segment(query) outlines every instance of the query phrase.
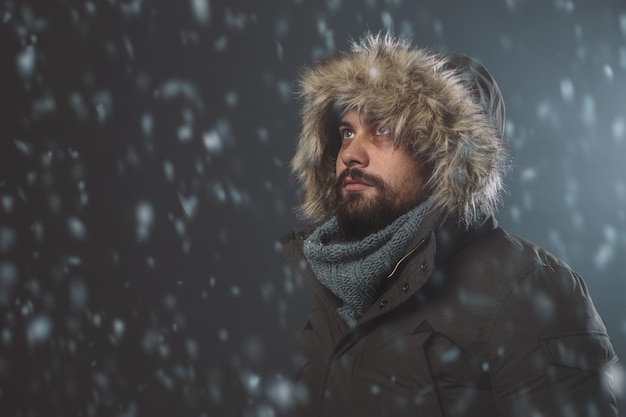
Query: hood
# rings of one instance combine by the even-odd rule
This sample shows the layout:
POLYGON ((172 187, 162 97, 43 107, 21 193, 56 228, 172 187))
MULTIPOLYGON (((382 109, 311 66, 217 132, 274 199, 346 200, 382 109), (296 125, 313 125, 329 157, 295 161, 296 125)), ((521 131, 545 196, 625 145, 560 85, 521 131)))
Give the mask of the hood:
POLYGON ((335 164, 340 145, 337 126, 342 110, 356 109, 390 128, 399 146, 405 146, 432 171, 427 186, 435 209, 445 218, 454 217, 467 226, 495 212, 500 196, 507 158, 503 137, 504 127, 504 103, 496 83, 484 66, 467 56, 456 54, 439 54, 425 49, 413 48, 408 40, 382 35, 367 34, 360 42, 354 42, 350 50, 337 53, 302 71, 299 85, 302 125, 291 167, 302 188, 303 195, 299 210, 304 217, 314 220, 324 220, 333 215, 335 207, 333 188, 335 181, 335 164))

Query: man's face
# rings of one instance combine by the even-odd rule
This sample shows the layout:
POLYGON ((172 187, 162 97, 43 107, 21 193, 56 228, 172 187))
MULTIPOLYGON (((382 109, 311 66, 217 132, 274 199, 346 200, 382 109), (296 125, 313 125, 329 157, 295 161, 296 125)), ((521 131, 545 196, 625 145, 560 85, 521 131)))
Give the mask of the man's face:
POLYGON ((396 145, 392 133, 384 126, 374 123, 367 123, 363 114, 350 109, 343 116, 339 124, 339 132, 341 144, 336 163, 337 182, 335 188, 335 195, 337 199, 337 208, 336 213, 339 226, 346 238, 352 240, 360 239, 387 226, 397 218, 419 204, 424 198, 424 186, 428 179, 424 166, 413 157, 405 147, 396 145))

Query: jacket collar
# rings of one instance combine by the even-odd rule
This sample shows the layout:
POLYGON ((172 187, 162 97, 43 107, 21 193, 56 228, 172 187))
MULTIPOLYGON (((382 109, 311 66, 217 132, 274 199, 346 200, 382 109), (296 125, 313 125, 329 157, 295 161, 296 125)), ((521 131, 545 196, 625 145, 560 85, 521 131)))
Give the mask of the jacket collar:
MULTIPOLYGON (((388 283, 380 299, 375 302, 380 308, 371 308, 359 320, 357 326, 393 310, 410 298, 429 280, 433 270, 437 265, 441 265, 471 243, 495 229, 497 224, 493 217, 486 218, 482 223, 468 229, 462 228, 454 220, 449 220, 442 223, 434 215, 425 219, 422 228, 416 235, 409 254, 398 263, 400 269, 388 283), (405 278, 398 279, 399 275, 405 278)), ((279 246, 284 257, 294 270, 301 275, 319 296, 319 299, 328 311, 334 311, 343 304, 341 300, 337 297, 316 278, 303 253, 303 244, 306 239, 320 224, 316 223, 294 231, 280 239, 279 246)), ((348 332, 348 327, 338 314, 332 314, 335 330, 339 335, 348 332)))

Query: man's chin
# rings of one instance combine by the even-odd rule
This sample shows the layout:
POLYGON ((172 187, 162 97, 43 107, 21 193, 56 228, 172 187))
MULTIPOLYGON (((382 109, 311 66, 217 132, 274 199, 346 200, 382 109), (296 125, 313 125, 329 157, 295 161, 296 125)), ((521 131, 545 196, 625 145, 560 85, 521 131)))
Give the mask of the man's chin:
POLYGON ((364 192, 348 192, 342 196, 338 211, 342 212, 344 217, 361 218, 366 220, 369 215, 371 215, 373 210, 377 204, 377 200, 375 195, 370 195, 364 192))
POLYGON ((353 193, 341 198, 336 211, 337 221, 339 229, 344 238, 348 240, 361 240, 366 237, 381 230, 389 225, 400 216, 416 206, 418 202, 414 202, 405 201, 404 204, 400 204, 390 197, 389 193, 375 193, 372 197, 363 193, 353 193))
POLYGON ((343 202, 336 212, 337 220, 340 231, 346 240, 360 240, 371 234, 376 232, 389 224, 389 221, 394 219, 381 219, 381 209, 384 213, 384 209, 375 198, 370 198, 360 195, 353 194, 343 202))

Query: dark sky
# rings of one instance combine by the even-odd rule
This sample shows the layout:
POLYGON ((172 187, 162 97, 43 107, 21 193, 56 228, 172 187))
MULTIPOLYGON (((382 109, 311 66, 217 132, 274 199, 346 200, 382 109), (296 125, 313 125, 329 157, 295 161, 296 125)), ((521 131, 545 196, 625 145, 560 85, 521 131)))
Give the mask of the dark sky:
MULTIPOLYGON (((410 36, 418 46, 468 54, 481 60, 497 79, 507 104, 507 134, 515 159, 498 219, 503 227, 543 246, 565 260, 584 277, 620 356, 626 358, 626 112, 626 5, 620 1, 512 0, 491 1, 379 0, 277 1, 145 0, 69 1, 0 0, 0 351, 0 416, 278 416, 288 412, 292 376, 288 361, 292 332, 303 324, 312 294, 285 265, 274 247, 277 238, 303 223, 292 213, 299 194, 288 167, 298 129, 298 104, 294 94, 298 68, 346 46, 365 32, 392 28, 396 34, 410 36)), ((623 412, 626 399, 624 366, 617 366, 615 376, 623 412)))

